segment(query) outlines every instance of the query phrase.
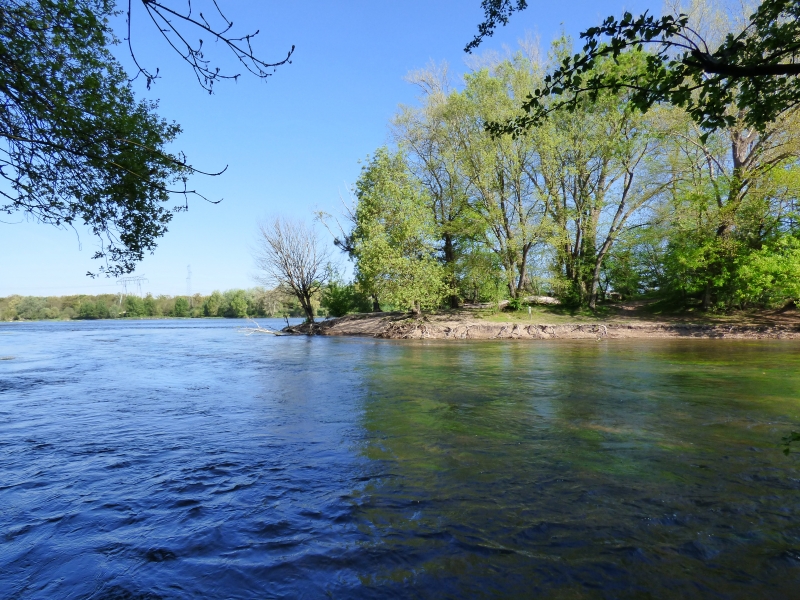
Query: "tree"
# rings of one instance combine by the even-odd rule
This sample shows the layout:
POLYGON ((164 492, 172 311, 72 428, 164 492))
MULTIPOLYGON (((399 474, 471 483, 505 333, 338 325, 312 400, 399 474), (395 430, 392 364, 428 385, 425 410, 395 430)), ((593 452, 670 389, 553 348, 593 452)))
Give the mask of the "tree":
POLYGON ((364 168, 355 186, 357 202, 355 213, 355 227, 351 235, 356 263, 357 282, 366 293, 396 306, 419 313, 423 308, 437 307, 447 291, 442 267, 436 259, 436 234, 429 203, 417 181, 412 177, 401 153, 391 153, 382 147, 364 168))
POLYGON ((505 26, 508 22, 512 12, 524 10, 527 6, 527 0, 482 0, 481 5, 484 11, 484 15, 485 21, 478 25, 479 33, 464 48, 465 52, 470 53, 479 46, 485 37, 491 37, 498 24, 505 26))
POLYGON ((260 273, 258 281, 267 286, 277 285, 298 299, 309 323, 314 323, 314 309, 311 298, 320 291, 326 282, 329 251, 323 247, 316 232, 302 222, 276 217, 268 221, 259 224, 257 244, 253 252, 254 258, 260 273))
MULTIPOLYGON (((582 95, 594 100, 602 90, 631 90, 630 102, 643 112, 658 103, 665 102, 685 108, 694 120, 707 131, 732 126, 739 122, 758 131, 800 102, 800 0, 763 0, 741 31, 729 33, 715 49, 709 48, 709 42, 694 30, 687 15, 655 17, 645 13, 637 18, 626 12, 620 20, 610 16, 600 25, 580 33, 585 42, 582 53, 566 58, 526 100, 522 107, 529 114, 489 125, 493 132, 515 133, 529 128, 555 110, 563 108, 573 110, 582 95), (647 56, 647 68, 636 76, 594 70, 597 63, 605 57, 616 59, 625 51, 640 52, 649 49, 647 56), (557 102, 544 102, 549 96, 565 96, 557 102), (734 106, 744 115, 731 110, 734 106)), ((513 11, 526 9, 526 0, 482 0, 487 19, 479 28, 479 34, 464 50, 470 51, 499 24, 505 24, 513 11)))
POLYGON ((439 240, 439 256, 445 270, 447 283, 451 290, 448 301, 451 308, 457 308, 459 304, 458 289, 460 276, 459 267, 465 231, 470 228, 470 212, 468 200, 468 180, 459 161, 459 147, 456 137, 463 115, 452 109, 451 93, 446 66, 413 72, 407 79, 420 87, 423 93, 423 106, 419 108, 403 107, 393 121, 395 137, 404 151, 409 169, 425 189, 439 240))
POLYGON ((173 310, 173 316, 178 317, 185 317, 189 316, 189 312, 190 308, 189 303, 187 299, 183 297, 177 297, 175 300, 173 310))
POLYGON ((228 310, 225 316, 236 318, 246 318, 248 305, 246 294, 244 290, 233 290, 225 294, 226 300, 227 298, 228 310))
MULTIPOLYGON (((601 274, 606 258, 616 242, 639 213, 662 194, 672 182, 672 173, 664 157, 665 126, 656 112, 643 115, 629 106, 627 93, 607 90, 592 103, 585 98, 572 114, 564 111, 552 113, 549 119, 530 131, 538 158, 532 179, 540 195, 546 199, 546 206, 556 230, 556 254, 559 272, 565 276, 568 287, 564 294, 576 304, 586 304, 594 310, 597 304, 601 274)), ((618 65, 609 59, 595 68, 629 72, 640 67, 637 55, 627 55, 618 65)), ((555 44, 557 56, 563 56, 566 39, 555 44)))
POLYGON ((144 311, 144 315, 152 317, 155 316, 159 316, 161 312, 155 300, 149 292, 145 297, 143 301, 144 311))
MULTIPOLYGON (((128 77, 108 50, 116 41, 107 19, 115 12, 114 0, 0 0, 0 211, 7 214, 22 213, 38 221, 61 227, 87 226, 100 241, 100 248, 92 257, 106 261, 98 271, 117 276, 132 271, 147 252, 152 252, 176 212, 186 210, 189 196, 199 194, 187 187, 189 176, 204 172, 190 165, 183 154, 167 151, 181 130, 179 126, 158 117, 156 102, 136 101, 128 77), (171 208, 164 205, 177 193, 183 202, 171 208)), ((274 68, 290 58, 270 65, 254 56, 249 35, 236 38, 229 35, 232 24, 226 18, 224 28, 211 26, 202 13, 194 19, 190 5, 186 14, 155 0, 141 0, 144 8, 174 49, 192 66, 201 85, 210 92, 216 80, 235 77, 212 67, 204 55, 202 40, 193 47, 179 24, 198 28, 229 49, 250 72, 265 79, 274 68)), ((157 76, 135 63, 149 85, 157 76)), ((128 0, 128 43, 133 56, 130 33, 132 0, 128 0)))
POLYGON ((706 135, 696 124, 678 115, 670 142, 670 160, 678 176, 671 187, 668 215, 662 228, 665 241, 666 286, 682 298, 701 298, 704 309, 779 302, 794 298, 790 287, 776 283, 771 294, 763 282, 792 276, 796 268, 791 266, 800 229, 797 221, 800 192, 800 108, 786 112, 760 132, 741 124, 706 135))
POLYGON ((125 309, 125 316, 130 317, 139 317, 147 315, 144 300, 134 295, 129 295, 125 297, 124 305, 125 309))
POLYGON ((502 267, 508 295, 512 298, 520 296, 529 285, 528 270, 532 251, 548 237, 550 232, 545 198, 536 192, 533 180, 537 150, 531 135, 497 137, 489 134, 480 124, 494 117, 515 112, 515 96, 528 88, 535 79, 535 67, 528 58, 518 54, 513 61, 502 61, 491 69, 483 69, 465 76, 466 89, 450 98, 450 110, 458 116, 453 138, 457 148, 457 157, 467 182, 467 202, 470 209, 468 235, 496 254, 502 267))
POLYGON ((222 294, 216 290, 203 302, 203 309, 205 316, 212 317, 218 317, 223 304, 223 299, 222 294))

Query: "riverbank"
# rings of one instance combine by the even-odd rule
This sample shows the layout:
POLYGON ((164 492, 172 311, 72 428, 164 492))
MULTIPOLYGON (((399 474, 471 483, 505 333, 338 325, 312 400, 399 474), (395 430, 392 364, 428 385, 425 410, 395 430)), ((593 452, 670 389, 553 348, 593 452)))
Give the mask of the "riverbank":
POLYGON ((536 314, 491 312, 467 309, 415 316, 405 313, 384 313, 356 314, 322 321, 311 326, 303 325, 286 328, 287 333, 335 336, 362 336, 390 339, 469 339, 478 340, 501 339, 617 339, 640 338, 715 338, 738 339, 800 339, 800 316, 797 311, 746 313, 720 316, 694 315, 652 315, 643 311, 641 306, 627 307, 623 305, 599 318, 588 315, 572 315, 538 310, 536 314))

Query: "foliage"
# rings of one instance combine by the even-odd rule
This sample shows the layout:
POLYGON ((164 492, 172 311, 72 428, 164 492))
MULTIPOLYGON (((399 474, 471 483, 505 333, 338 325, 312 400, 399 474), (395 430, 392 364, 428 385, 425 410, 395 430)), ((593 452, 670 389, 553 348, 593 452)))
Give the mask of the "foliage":
POLYGON ((203 309, 205 316, 212 317, 220 316, 220 312, 223 305, 224 299, 219 291, 215 291, 208 297, 207 297, 203 304, 203 309))
POLYGON ((335 317, 340 317, 350 312, 353 302, 354 285, 341 283, 337 281, 330 281, 322 293, 321 306, 326 309, 329 314, 335 317))
POLYGON ((731 284, 734 291, 733 303, 741 305, 754 305, 781 306, 788 301, 800 301, 800 240, 794 237, 784 236, 753 252, 737 256, 734 262, 734 279, 731 284))
POLYGON ((247 299, 244 290, 233 290, 225 293, 225 298, 228 308, 224 316, 235 318, 246 318, 248 305, 247 299))
POLYGON ((0 176, 5 183, 0 189, 0 209, 7 214, 22 212, 39 221, 61 227, 85 224, 100 239, 101 247, 93 256, 106 262, 99 270, 115 275, 132 271, 136 263, 155 248, 157 239, 165 233, 175 210, 163 206, 175 191, 186 194, 186 177, 194 171, 181 155, 172 155, 166 150, 180 132, 179 126, 157 117, 154 102, 136 101, 126 75, 107 49, 113 38, 107 20, 114 7, 108 0, 40 1, 3 0, 0 24, 0 98, 3 108, 0 131, 0 176))
MULTIPOLYGON (((536 128, 514 138, 489 136, 481 123, 517 112, 518 98, 541 80, 542 67, 535 60, 535 52, 527 51, 466 75, 462 91, 452 91, 444 67, 415 72, 410 78, 424 90, 423 105, 419 108, 404 107, 393 123, 404 166, 424 193, 432 221, 431 229, 450 294, 449 304, 454 307, 461 298, 517 297, 535 290, 557 292, 566 303, 595 305, 598 297, 603 266, 617 241, 649 205, 657 201, 671 181, 662 170, 663 127, 656 116, 643 117, 628 108, 628 94, 606 92, 593 104, 582 102, 577 118, 562 111, 536 128), (552 261, 548 268, 535 262, 552 261)), ((616 63, 607 59, 597 69, 632 72, 642 69, 642 58, 630 55, 616 63)), ((561 39, 552 47, 552 60, 559 61, 568 54, 568 40, 561 39)))
POLYGON ((190 307, 187 299, 182 297, 175 298, 173 309, 173 316, 178 317, 188 317, 190 307))
POLYGON ((125 309, 125 316, 130 317, 141 317, 147 315, 144 300, 136 296, 130 295, 125 297, 124 305, 125 309))
MULTIPOLYGON (((190 297, 153 296, 149 294, 142 298, 130 295, 121 298, 118 294, 107 294, 96 296, 72 296, 54 297, 12 296, 0 299, 0 320, 26 320, 92 318, 135 318, 167 316, 180 316, 189 317, 212 316, 239 318, 244 316, 265 317, 301 316, 305 313, 297 301, 279 290, 266 290, 261 287, 247 290, 230 290, 223 293, 215 292, 208 296, 197 295, 190 297), (216 306, 218 312, 214 314, 205 314, 207 306, 216 306)), ((315 297, 312 302, 315 308, 319 305, 315 297)))
POLYGON ((371 303, 367 297, 358 290, 355 284, 351 283, 345 283, 338 278, 330 280, 322 292, 320 302, 322 308, 326 310, 328 314, 335 317, 339 317, 352 312, 361 313, 370 312, 372 307, 371 303))
POLYGON ((106 319, 111 318, 114 316, 105 301, 101 299, 94 301, 89 300, 82 303, 79 308, 78 315, 78 319, 106 319))
POLYGON ((507 306, 509 310, 516 312, 522 310, 523 303, 521 298, 516 297, 510 299, 507 306))
MULTIPOLYGON (((800 2, 796 0, 763 0, 741 31, 729 33, 713 52, 707 42, 690 25, 688 15, 654 17, 645 13, 637 18, 626 12, 620 20, 609 16, 602 25, 585 30, 580 36, 585 40, 584 52, 563 58, 561 63, 526 100, 522 108, 529 114, 490 125, 491 131, 517 134, 539 122, 551 112, 563 109, 574 110, 583 96, 594 102, 604 90, 630 90, 630 104, 643 112, 662 102, 681 107, 707 132, 736 125, 740 120, 747 126, 760 131, 800 103, 800 46, 796 43, 800 35, 800 2), (626 53, 643 53, 646 48, 646 69, 636 74, 597 70, 597 65, 608 56, 616 60, 626 53), (556 102, 545 101, 550 96, 565 96, 556 102)), ((526 2, 518 1, 515 5, 507 0, 484 0, 489 25, 506 22, 511 11, 524 9, 526 2)))
MULTIPOLYGON (((100 248, 92 258, 104 260, 98 271, 115 276, 132 271, 147 253, 152 253, 175 213, 186 209, 189 195, 198 194, 186 186, 189 175, 203 173, 189 164, 183 154, 169 152, 181 128, 158 117, 156 102, 136 101, 127 75, 108 49, 117 42, 108 21, 116 13, 114 0, 0 0, 0 167, 0 211, 8 214, 21 213, 39 222, 62 227, 86 226, 99 240, 100 248), (182 196, 180 204, 171 208, 164 205, 176 194, 182 196)), ((249 73, 265 81, 277 67, 290 61, 294 46, 282 60, 267 63, 254 53, 253 42, 258 32, 234 36, 233 24, 213 1, 213 16, 188 8, 176 9, 156 0, 142 0, 141 7, 172 49, 193 69, 200 85, 210 93, 216 81, 240 77, 212 65, 200 40, 195 35, 210 36, 218 46, 228 50, 249 73)), ((138 63, 133 47, 133 0, 127 0, 127 43, 138 73, 146 78, 148 88, 159 75, 138 63)))
POLYGON ((510 15, 514 12, 524 10, 527 6, 527 0, 482 0, 481 5, 484 11, 484 16, 485 20, 478 26, 479 32, 472 41, 467 44, 463 51, 470 53, 479 46, 485 37, 491 37, 498 24, 505 26, 508 23, 510 15))
MULTIPOLYGON (((702 128, 685 108, 661 103, 645 113, 631 108, 635 91, 624 86, 598 89, 596 95, 576 97, 570 112, 554 98, 543 98, 549 115, 515 136, 493 136, 482 126, 486 121, 511 118, 526 91, 544 81, 544 72, 572 57, 569 41, 561 38, 552 47, 546 64, 528 46, 506 60, 488 60, 487 65, 466 75, 457 89, 441 65, 412 73, 408 79, 424 90, 419 105, 402 107, 391 123, 396 147, 379 149, 365 167, 354 189, 355 205, 348 208, 349 231, 340 228, 339 244, 355 262, 356 287, 390 307, 409 309, 511 299, 514 307, 530 294, 555 294, 568 310, 599 310, 604 299, 648 296, 674 308, 701 305, 707 311, 787 306, 798 302, 800 265, 800 107, 786 111, 759 130, 748 125, 747 110, 739 110, 734 124, 711 130, 702 128)), ((594 62, 590 75, 629 80, 647 73, 649 57, 643 51, 627 50, 615 56, 601 54, 594 62)), ((346 289, 332 286, 326 296, 345 304, 346 289)))
POLYGON ((424 194, 409 173, 401 154, 393 154, 382 147, 363 169, 355 187, 358 202, 355 213, 356 225, 352 235, 358 283, 365 292, 398 307, 417 311, 438 306, 447 291, 442 268, 435 258, 434 236, 435 230, 424 194))

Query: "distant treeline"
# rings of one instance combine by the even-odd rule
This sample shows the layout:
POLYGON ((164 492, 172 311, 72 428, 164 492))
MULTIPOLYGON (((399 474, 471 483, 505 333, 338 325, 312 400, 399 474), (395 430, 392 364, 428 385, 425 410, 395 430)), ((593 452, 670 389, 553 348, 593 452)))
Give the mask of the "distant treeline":
POLYGON ((111 294, 38 297, 14 295, 0 299, 0 321, 25 320, 45 320, 98 319, 160 317, 224 317, 229 318, 303 316, 302 308, 295 298, 278 290, 266 290, 261 287, 247 290, 238 289, 222 292, 216 291, 206 296, 199 294, 189 296, 147 295, 143 298, 133 295, 111 294))

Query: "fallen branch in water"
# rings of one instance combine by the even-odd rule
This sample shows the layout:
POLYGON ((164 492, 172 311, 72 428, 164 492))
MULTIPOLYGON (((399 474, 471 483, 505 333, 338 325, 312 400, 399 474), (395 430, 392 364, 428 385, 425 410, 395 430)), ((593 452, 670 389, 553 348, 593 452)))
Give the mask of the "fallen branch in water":
POLYGON ((253 318, 248 318, 248 322, 250 322, 255 326, 245 327, 239 327, 239 329, 247 335, 251 335, 255 333, 265 333, 274 335, 278 336, 287 335, 286 333, 266 327, 260 326, 253 318))

